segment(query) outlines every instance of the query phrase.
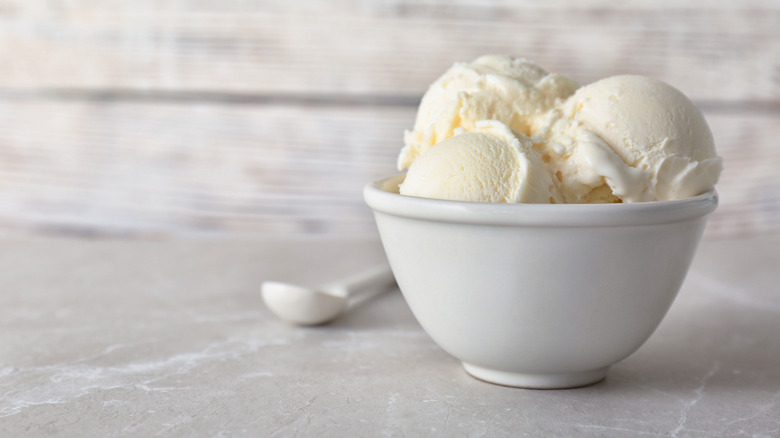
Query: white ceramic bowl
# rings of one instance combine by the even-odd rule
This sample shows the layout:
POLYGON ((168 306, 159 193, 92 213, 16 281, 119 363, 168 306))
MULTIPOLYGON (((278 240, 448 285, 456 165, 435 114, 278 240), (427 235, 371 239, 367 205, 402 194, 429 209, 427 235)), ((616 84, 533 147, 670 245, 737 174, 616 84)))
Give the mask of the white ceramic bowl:
POLYGON ((441 348, 462 361, 467 372, 482 380, 503 385, 534 388, 565 388, 589 385, 604 379, 609 366, 629 356, 648 339, 668 311, 686 275, 709 215, 717 207, 717 194, 712 192, 684 200, 627 204, 492 204, 426 199, 399 195, 397 189, 404 175, 397 175, 365 186, 364 197, 374 213, 385 251, 400 288, 418 322, 441 348))

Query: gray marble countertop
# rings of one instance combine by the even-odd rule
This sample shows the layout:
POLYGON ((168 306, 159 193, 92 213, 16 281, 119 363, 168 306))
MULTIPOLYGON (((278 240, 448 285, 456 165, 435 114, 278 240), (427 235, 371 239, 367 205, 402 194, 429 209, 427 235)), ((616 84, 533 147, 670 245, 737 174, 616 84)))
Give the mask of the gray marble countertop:
POLYGON ((315 283, 384 260, 380 245, 374 240, 347 239, 195 241, 132 241, 5 237, 0 257, 0 436, 332 436, 565 436, 780 437, 780 236, 758 239, 704 241, 678 298, 660 328, 638 352, 612 368, 605 382, 582 389, 541 391, 500 387, 469 378, 457 361, 436 347, 415 321, 399 292, 383 295, 326 327, 298 328, 275 319, 260 301, 259 284, 267 279, 315 283))

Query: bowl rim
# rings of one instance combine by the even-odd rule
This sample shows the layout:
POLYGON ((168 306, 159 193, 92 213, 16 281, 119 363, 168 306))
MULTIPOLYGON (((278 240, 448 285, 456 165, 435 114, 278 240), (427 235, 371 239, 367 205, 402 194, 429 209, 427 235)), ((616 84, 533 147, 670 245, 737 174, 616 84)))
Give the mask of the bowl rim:
POLYGON ((585 227, 604 226, 628 226, 660 224, 678 222, 706 217, 717 208, 718 195, 715 189, 694 197, 677 200, 643 202, 620 204, 539 204, 519 203, 515 204, 457 201, 425 198, 403 195, 388 190, 396 190, 406 173, 400 173, 378 179, 365 185, 363 192, 365 202, 376 212, 407 218, 439 222, 499 226, 585 227))

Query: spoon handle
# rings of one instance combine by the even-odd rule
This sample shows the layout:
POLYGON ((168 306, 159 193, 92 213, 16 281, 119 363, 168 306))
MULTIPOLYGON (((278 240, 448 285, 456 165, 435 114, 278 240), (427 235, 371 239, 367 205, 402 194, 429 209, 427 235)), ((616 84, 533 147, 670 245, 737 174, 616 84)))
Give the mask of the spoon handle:
POLYGON ((325 287, 326 289, 337 293, 346 298, 350 298, 358 296, 365 292, 368 292, 379 286, 388 286, 395 282, 393 274, 388 265, 380 265, 346 278, 338 282, 325 287))

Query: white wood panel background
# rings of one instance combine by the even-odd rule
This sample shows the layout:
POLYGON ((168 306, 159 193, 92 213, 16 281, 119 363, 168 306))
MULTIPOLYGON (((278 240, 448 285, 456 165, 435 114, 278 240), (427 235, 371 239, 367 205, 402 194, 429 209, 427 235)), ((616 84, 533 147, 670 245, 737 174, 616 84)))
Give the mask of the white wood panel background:
POLYGON ((710 221, 708 237, 780 233, 780 1, 693 1, 619 2, 570 0, 477 2, 374 0, 234 1, 0 0, 0 227, 6 232, 54 232, 137 236, 221 234, 373 234, 373 220, 360 195, 364 182, 392 172, 404 129, 411 126, 419 99, 426 87, 452 63, 492 52, 529 57, 550 71, 565 74, 583 84, 616 73, 640 73, 663 79, 687 93, 705 112, 726 167, 720 183, 721 205, 710 221))

